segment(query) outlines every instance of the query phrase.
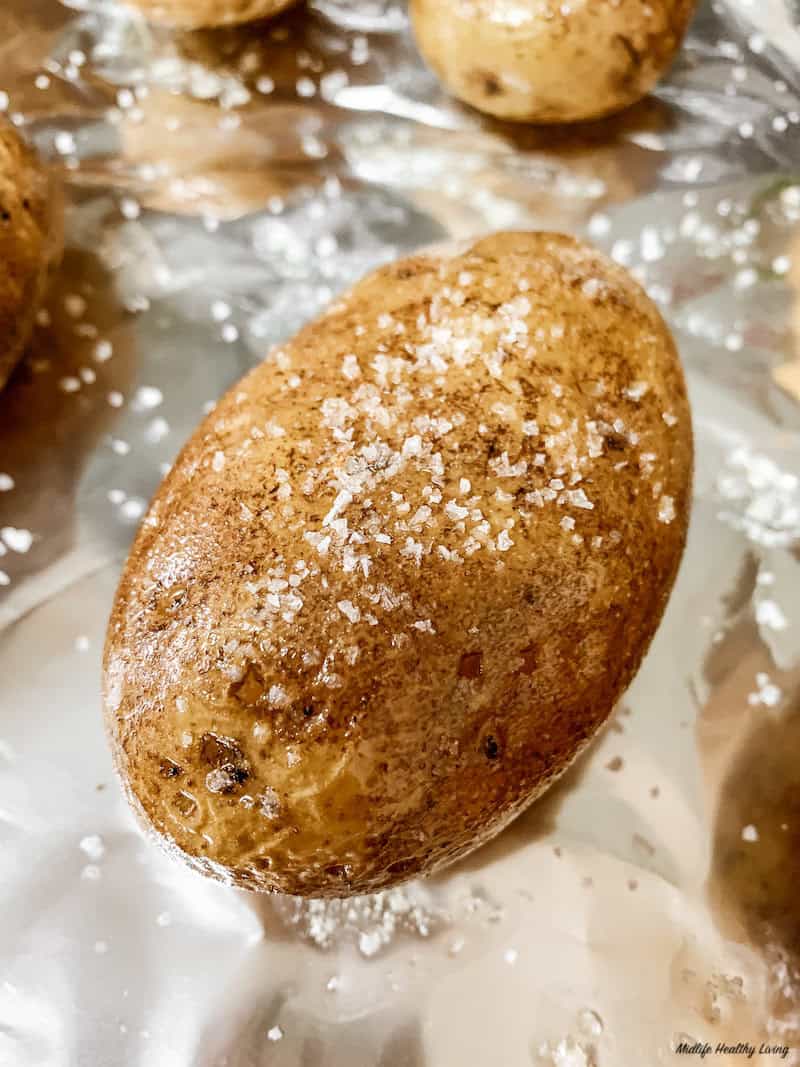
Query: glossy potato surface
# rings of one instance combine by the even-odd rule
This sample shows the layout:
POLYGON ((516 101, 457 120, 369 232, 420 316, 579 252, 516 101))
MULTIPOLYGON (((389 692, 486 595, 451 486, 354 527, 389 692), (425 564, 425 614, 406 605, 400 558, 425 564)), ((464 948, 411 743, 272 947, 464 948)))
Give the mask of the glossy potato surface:
POLYGON ((343 896, 377 890, 449 864, 495 834, 561 774, 605 720, 638 667, 665 607, 684 545, 691 487, 692 431, 684 380, 672 339, 655 306, 624 270, 570 237, 541 233, 500 233, 455 254, 424 253, 374 271, 237 384, 198 428, 157 493, 129 556, 108 629, 104 681, 107 721, 118 768, 134 806, 163 844, 205 873, 244 887, 313 896, 343 896))
POLYGON ((422 55, 450 92, 463 101, 484 112, 503 119, 541 123, 566 123, 598 118, 622 110, 646 95, 672 63, 697 4, 694 0, 536 0, 410 0, 413 30, 422 55))

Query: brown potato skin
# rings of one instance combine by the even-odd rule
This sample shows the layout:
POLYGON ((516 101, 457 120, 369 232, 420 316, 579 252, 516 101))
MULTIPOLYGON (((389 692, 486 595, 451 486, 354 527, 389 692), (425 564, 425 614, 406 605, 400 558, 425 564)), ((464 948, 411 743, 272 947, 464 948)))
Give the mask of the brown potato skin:
POLYGON ((123 0, 127 5, 139 9, 150 21, 186 29, 209 28, 240 24, 274 16, 292 6, 297 0, 123 0))
POLYGON ((561 0, 411 0, 410 10, 414 34, 423 57, 445 86, 459 99, 488 114, 507 120, 547 124, 576 122, 600 118, 622 110, 645 96, 672 64, 697 5, 696 0, 576 0, 567 5, 561 0))
POLYGON ((501 232, 456 255, 422 254, 376 270, 236 385, 197 429, 158 492, 136 540, 119 587, 108 630, 104 672, 106 716, 116 763, 133 805, 163 844, 205 873, 243 887, 311 896, 344 896, 378 890, 443 867, 496 834, 563 772, 605 720, 636 671, 662 616, 683 550, 689 512, 693 450, 690 413, 680 363, 671 337, 655 306, 624 270, 568 236, 501 232), (349 455, 365 484, 343 511, 348 529, 325 526, 349 455), (292 574, 298 559, 312 572, 295 587, 301 607, 264 586, 270 572, 292 574), (559 470, 565 486, 576 476, 593 509, 565 504, 551 485, 559 470), (491 532, 471 555, 468 550, 478 507, 491 532), (370 558, 368 570, 343 567, 347 547, 370 558), (383 440, 389 450, 361 465, 351 457, 383 440), (327 555, 303 536, 331 532, 327 555), (358 414, 335 430, 344 398, 358 414), (431 525, 421 527, 417 509, 430 498, 431 525), (673 500, 671 522, 659 518, 665 493, 673 500), (501 548, 500 532, 512 518, 511 543, 501 548), (468 502, 469 521, 446 510, 468 502), (340 540, 366 530, 364 545, 340 540), (557 498, 531 504, 537 490, 557 498))
POLYGON ((35 154, 24 142, 11 124, 0 119, 0 390, 4 386, 20 358, 32 332, 36 312, 44 295, 50 273, 60 260, 62 248, 62 207, 60 191, 35 154))

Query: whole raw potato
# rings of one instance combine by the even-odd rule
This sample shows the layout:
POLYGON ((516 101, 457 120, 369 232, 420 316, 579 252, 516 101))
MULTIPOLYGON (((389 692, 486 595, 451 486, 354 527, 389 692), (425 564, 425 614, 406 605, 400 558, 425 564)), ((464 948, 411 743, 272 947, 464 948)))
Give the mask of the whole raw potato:
POLYGON ((274 16, 293 5, 297 0, 124 0, 125 3, 142 11, 149 20, 187 29, 195 29, 238 24, 274 16))
POLYGON ((696 6, 696 0, 534 0, 411 0, 412 25, 420 50, 431 68, 454 95, 484 112, 504 119, 546 123, 564 123, 598 118, 621 110, 642 98, 671 65, 696 6))
POLYGON ((169 848, 209 875, 246 887, 297 894, 343 896, 380 889, 447 864, 492 837, 560 775, 598 729, 633 676, 660 621, 683 550, 690 499, 693 436, 683 377, 672 339, 656 308, 624 270, 568 236, 505 232, 481 240, 460 254, 423 253, 375 271, 236 385, 197 429, 158 492, 136 539, 113 608, 105 653, 104 702, 117 765, 134 806, 169 848))
POLYGON ((22 140, 12 125, 0 119, 0 389, 4 386, 28 342, 34 325, 35 315, 45 291, 50 271, 59 260, 62 246, 61 196, 35 154, 22 140))

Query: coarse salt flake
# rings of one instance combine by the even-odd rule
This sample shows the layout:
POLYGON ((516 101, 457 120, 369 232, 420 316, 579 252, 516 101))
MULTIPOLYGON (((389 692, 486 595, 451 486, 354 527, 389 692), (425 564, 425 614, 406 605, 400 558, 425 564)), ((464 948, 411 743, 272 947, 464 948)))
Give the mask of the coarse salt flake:
POLYGON ((658 515, 659 521, 665 524, 669 524, 676 518, 676 512, 673 497, 668 495, 662 495, 659 502, 658 515))
POLYGON ((337 607, 340 612, 349 619, 350 623, 356 623, 361 620, 361 610, 349 600, 342 600, 337 603, 337 607))
POLYGON ((33 535, 28 529, 9 527, 0 528, 0 537, 7 547, 12 551, 23 554, 29 551, 33 543, 33 535))

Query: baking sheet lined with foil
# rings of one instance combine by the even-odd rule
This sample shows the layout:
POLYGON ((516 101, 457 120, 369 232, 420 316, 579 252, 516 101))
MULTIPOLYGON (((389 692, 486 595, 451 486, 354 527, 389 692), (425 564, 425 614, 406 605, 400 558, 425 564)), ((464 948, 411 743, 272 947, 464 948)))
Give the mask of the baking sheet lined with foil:
POLYGON ((680 1040, 789 1046, 785 1062, 800 1062, 800 913, 795 890, 800 854, 800 348, 794 312, 800 196, 800 10, 789 0, 703 4, 677 67, 655 95, 623 116, 577 130, 521 128, 486 120, 449 100, 416 56, 402 5, 384 0, 320 0, 272 23, 232 30, 172 35, 102 2, 63 7, 54 0, 7 0, 0 12, 0 105, 63 171, 69 195, 68 253, 26 362, 0 400, 0 899, 3 903, 0 1063, 23 1067, 142 1064, 152 1067, 443 1067, 490 1064, 576 1067, 677 1062, 680 1040), (695 504, 687 554, 664 622, 642 670, 605 732, 564 779, 496 840, 441 876, 374 897, 322 902, 254 897, 206 882, 168 859, 136 829, 113 776, 100 719, 99 664, 107 614, 125 551, 151 494, 192 427, 226 387, 365 270, 430 242, 525 226, 582 232, 641 278, 673 326, 687 370, 698 438, 695 504))

